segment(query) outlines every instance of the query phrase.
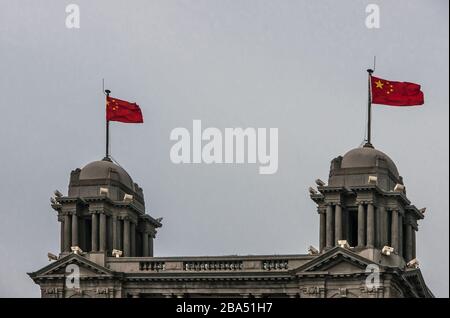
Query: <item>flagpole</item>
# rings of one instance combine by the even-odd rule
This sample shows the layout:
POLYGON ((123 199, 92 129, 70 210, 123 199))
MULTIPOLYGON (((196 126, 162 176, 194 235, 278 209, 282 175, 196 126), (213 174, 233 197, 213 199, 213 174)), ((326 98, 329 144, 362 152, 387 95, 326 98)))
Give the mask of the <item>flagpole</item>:
MULTIPOLYGON (((109 150, 109 121, 110 120, 106 119, 106 147, 105 156, 104 160, 106 160, 110 161, 109 150)), ((108 98, 111 91, 107 89, 106 91, 105 89, 106 97, 108 98)))
POLYGON ((368 75, 368 121, 367 126, 367 141, 364 147, 368 147, 373 148, 373 146, 371 142, 371 125, 372 105, 371 86, 371 81, 372 73, 375 72, 371 69, 367 69, 368 75))

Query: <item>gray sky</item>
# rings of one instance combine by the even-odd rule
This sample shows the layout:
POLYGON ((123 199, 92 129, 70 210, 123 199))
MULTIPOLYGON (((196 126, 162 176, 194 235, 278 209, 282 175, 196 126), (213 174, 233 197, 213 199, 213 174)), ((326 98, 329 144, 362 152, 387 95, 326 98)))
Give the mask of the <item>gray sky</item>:
POLYGON ((263 0, 129 1, 26 1, 0 0, 0 196, 2 200, 0 231, 0 297, 39 296, 39 288, 24 274, 48 264, 45 253, 59 251, 59 229, 55 212, 49 207, 49 198, 56 187, 66 193, 70 171, 104 156, 104 97, 101 91, 101 79, 105 78, 113 96, 139 102, 146 120, 144 125, 112 124, 112 155, 144 189, 148 212, 155 217, 163 216, 164 220, 155 242, 156 256, 184 255, 258 254, 306 253, 307 246, 318 244, 318 214, 306 190, 318 176, 326 181, 331 159, 361 144, 364 135, 367 77, 365 69, 372 66, 373 55, 377 56, 377 75, 385 79, 410 81, 422 84, 426 100, 425 107, 402 108, 374 106, 373 143, 395 161, 406 184, 409 198, 419 207, 429 207, 417 237, 419 262, 427 283, 435 295, 449 297, 448 215, 449 145, 448 1, 267 1, 263 0), (204 127, 279 127, 279 169, 275 175, 259 175, 256 165, 174 165, 169 159, 170 131, 176 127, 192 128, 192 119, 201 119, 204 127), (368 3, 380 4, 382 28, 368 30, 365 25, 365 8, 368 3), (77 3, 81 11, 81 29, 65 28, 65 5, 77 3))

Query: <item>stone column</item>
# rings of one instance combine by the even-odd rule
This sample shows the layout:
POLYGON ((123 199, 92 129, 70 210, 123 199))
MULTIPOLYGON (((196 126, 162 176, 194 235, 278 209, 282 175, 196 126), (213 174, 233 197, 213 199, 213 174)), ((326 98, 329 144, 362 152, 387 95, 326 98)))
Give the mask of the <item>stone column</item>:
POLYGON ((404 258, 403 241, 404 243, 403 232, 403 217, 401 213, 399 213, 398 217, 399 229, 398 242, 399 248, 398 246, 399 255, 403 256, 404 258))
POLYGON ((320 218, 320 226, 319 243, 320 251, 323 251, 325 247, 326 243, 326 216, 325 211, 321 211, 319 212, 320 218))
POLYGON ((395 248, 394 249, 394 252, 397 253, 399 252, 399 227, 398 210, 394 209, 392 211, 391 230, 391 247, 395 248))
POLYGON ((100 223, 99 221, 99 250, 103 252, 106 251, 106 236, 107 232, 106 225, 106 214, 103 212, 99 214, 100 223))
POLYGON ((380 221, 380 227, 378 231, 379 231, 380 235, 380 240, 379 245, 382 247, 388 244, 388 231, 387 226, 388 222, 387 221, 387 215, 385 207, 381 206, 378 208, 378 212, 380 221))
POLYGON ((69 214, 65 214, 64 217, 64 252, 68 252, 70 251, 71 243, 71 218, 69 214))
POLYGON ((142 245, 143 249, 142 254, 145 258, 145 256, 150 256, 148 255, 149 249, 149 244, 148 246, 149 241, 148 238, 148 234, 147 232, 143 232, 142 235, 142 240, 143 244, 142 245))
POLYGON ((365 245, 365 208, 363 204, 361 203, 359 203, 358 208, 358 242, 357 247, 364 247, 365 245))
POLYGON ((117 224, 117 245, 118 249, 123 251, 123 223, 122 218, 119 218, 117 224))
POLYGON ((136 226, 134 222, 133 221, 130 225, 131 241, 131 252, 130 256, 135 257, 136 255, 136 235, 135 237, 136 230, 136 226))
POLYGON ((375 222, 375 247, 380 247, 381 237, 380 229, 381 227, 381 218, 379 208, 376 206, 374 206, 375 222))
POLYGON ((129 257, 130 255, 130 222, 128 218, 125 218, 123 221, 124 226, 123 229, 123 254, 125 257, 129 257))
POLYGON ((92 220, 91 225, 91 250, 94 252, 98 251, 98 214, 94 213, 92 213, 91 216, 92 220))
POLYGON ((337 241, 343 239, 342 217, 342 206, 339 204, 338 203, 335 207, 335 244, 337 244, 337 241))
POLYGON ((367 206, 367 246, 373 248, 375 244, 375 216, 374 205, 370 202, 367 206))
POLYGON ((415 259, 416 257, 416 232, 415 228, 412 228, 412 259, 415 259))
POLYGON ((110 215, 107 215, 106 218, 106 225, 107 231, 106 229, 107 236, 106 249, 109 253, 106 254, 111 254, 112 249, 113 247, 112 228, 112 219, 110 215))
POLYGON ((153 257, 153 238, 154 238, 153 234, 152 234, 148 236, 149 241, 148 246, 149 244, 149 253, 148 251, 149 256, 153 257))
POLYGON ((118 224, 117 220, 117 216, 113 215, 112 218, 112 249, 118 249, 118 237, 117 228, 118 224))
POLYGON ((64 240, 64 219, 62 218, 60 218, 60 252, 64 252, 65 247, 64 240))
POLYGON ((328 206, 327 204, 326 215, 326 248, 330 248, 334 246, 333 220, 333 207, 330 203, 328 206))
POLYGON ((71 217, 72 219, 71 221, 72 225, 72 239, 71 246, 77 246, 79 245, 78 238, 78 218, 76 214, 76 212, 73 212, 71 217))
POLYGON ((411 224, 406 224, 405 232, 405 242, 406 248, 405 255, 405 259, 407 262, 414 258, 412 256, 413 254, 413 242, 412 235, 413 229, 411 224))

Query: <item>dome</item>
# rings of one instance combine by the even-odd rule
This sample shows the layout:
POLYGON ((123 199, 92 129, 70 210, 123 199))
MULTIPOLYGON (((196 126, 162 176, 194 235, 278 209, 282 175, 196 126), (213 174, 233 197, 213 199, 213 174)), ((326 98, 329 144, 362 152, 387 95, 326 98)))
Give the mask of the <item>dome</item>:
POLYGON ((79 176, 79 180, 84 180, 107 179, 112 179, 118 181, 129 188, 134 190, 134 184, 132 179, 126 171, 121 167, 108 160, 102 160, 100 161, 95 161, 88 164, 81 169, 79 176))
POLYGON ((341 168, 364 168, 378 166, 378 159, 384 160, 390 172, 394 174, 397 179, 399 177, 399 173, 397 168, 395 164, 391 158, 383 152, 378 150, 371 147, 363 147, 357 148, 351 150, 344 155, 342 159, 341 168))

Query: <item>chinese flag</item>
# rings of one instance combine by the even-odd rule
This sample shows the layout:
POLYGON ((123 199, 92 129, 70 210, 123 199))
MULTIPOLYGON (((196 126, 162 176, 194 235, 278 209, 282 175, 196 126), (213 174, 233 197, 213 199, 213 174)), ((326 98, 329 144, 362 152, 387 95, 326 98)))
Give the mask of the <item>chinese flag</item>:
POLYGON ((107 96, 106 105, 106 121, 116 121, 126 123, 143 123, 143 118, 141 110, 136 103, 132 103, 115 98, 107 96))
POLYGON ((417 84, 408 82, 402 82, 390 81, 372 76, 371 77, 372 103, 377 104, 381 104, 393 106, 407 106, 424 105, 424 95, 421 90, 421 86, 417 84))

